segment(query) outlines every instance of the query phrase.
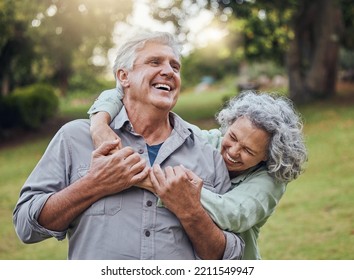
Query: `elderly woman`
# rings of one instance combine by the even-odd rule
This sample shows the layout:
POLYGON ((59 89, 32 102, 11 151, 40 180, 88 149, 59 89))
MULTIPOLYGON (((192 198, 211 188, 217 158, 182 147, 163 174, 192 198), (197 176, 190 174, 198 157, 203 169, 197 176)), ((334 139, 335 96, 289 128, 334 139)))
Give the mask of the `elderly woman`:
MULTIPOLYGON (((245 249, 243 259, 261 259, 257 241, 260 230, 274 211, 285 191, 288 183, 298 177, 303 170, 303 165, 307 159, 307 154, 302 132, 302 123, 299 115, 294 109, 290 100, 284 97, 276 97, 266 93, 256 93, 248 91, 230 100, 227 106, 217 116, 217 120, 221 126, 220 130, 214 129, 207 131, 192 126, 194 133, 206 138, 211 145, 220 150, 230 175, 232 185, 230 191, 222 195, 214 193, 199 186, 200 199, 203 206, 218 226, 223 229, 239 233, 245 242, 245 249)), ((112 116, 118 113, 122 105, 116 90, 111 90, 103 93, 90 109, 88 113, 93 114, 91 131, 96 146, 104 140, 117 138, 107 124, 112 116), (108 111, 109 114, 102 112, 95 114, 100 111, 108 111)), ((160 195, 159 181, 161 177, 161 171, 154 167, 155 171, 150 176, 155 192, 160 195)), ((192 188, 180 188, 178 195, 193 196, 192 188)))

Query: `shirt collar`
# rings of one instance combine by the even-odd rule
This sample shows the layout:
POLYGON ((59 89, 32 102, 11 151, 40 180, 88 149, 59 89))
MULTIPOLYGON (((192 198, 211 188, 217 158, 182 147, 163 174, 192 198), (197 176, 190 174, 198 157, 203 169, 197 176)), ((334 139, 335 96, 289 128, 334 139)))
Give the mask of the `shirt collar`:
POLYGON ((126 111, 125 107, 124 105, 118 114, 114 119, 111 126, 114 128, 112 129, 118 130, 122 128, 122 127, 128 123, 128 128, 130 131, 134 129, 133 128, 131 124, 126 111))
POLYGON ((266 170, 266 166, 264 162, 262 162, 257 165, 246 170, 241 174, 231 179, 231 182, 234 184, 238 184, 245 180, 245 179, 256 171, 259 170, 263 169, 266 170))
MULTIPOLYGON (((191 137, 192 140, 194 140, 194 134, 192 130, 188 127, 187 123, 183 120, 176 114, 174 112, 170 112, 169 115, 170 120, 171 124, 173 127, 174 133, 176 133, 185 140, 187 137, 191 137)), ((118 130, 125 126, 130 132, 135 133, 132 125, 128 117, 127 112, 125 107, 124 105, 117 116, 116 116, 111 124, 111 126, 114 130, 118 130)))

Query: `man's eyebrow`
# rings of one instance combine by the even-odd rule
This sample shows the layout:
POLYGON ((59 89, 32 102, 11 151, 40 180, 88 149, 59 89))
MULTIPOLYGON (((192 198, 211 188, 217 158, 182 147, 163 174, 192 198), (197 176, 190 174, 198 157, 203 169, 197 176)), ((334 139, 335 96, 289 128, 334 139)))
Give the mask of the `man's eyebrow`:
POLYGON ((162 58, 159 56, 157 56, 153 55, 155 56, 150 56, 146 57, 145 61, 155 60, 155 59, 159 60, 162 58))
MULTIPOLYGON (((148 62, 152 60, 158 60, 160 61, 164 59, 164 57, 162 56, 157 55, 154 55, 146 57, 145 62, 148 62)), ((178 65, 179 68, 181 68, 181 64, 179 60, 175 59, 171 59, 170 62, 171 64, 175 64, 178 65)))

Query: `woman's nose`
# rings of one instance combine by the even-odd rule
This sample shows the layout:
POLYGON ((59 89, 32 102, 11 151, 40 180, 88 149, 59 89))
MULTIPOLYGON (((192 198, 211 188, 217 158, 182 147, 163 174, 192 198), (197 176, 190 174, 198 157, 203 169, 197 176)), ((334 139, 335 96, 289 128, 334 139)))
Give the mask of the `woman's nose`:
POLYGON ((230 146, 229 151, 230 155, 233 156, 237 156, 239 154, 241 146, 240 148, 240 145, 238 143, 234 143, 230 146))

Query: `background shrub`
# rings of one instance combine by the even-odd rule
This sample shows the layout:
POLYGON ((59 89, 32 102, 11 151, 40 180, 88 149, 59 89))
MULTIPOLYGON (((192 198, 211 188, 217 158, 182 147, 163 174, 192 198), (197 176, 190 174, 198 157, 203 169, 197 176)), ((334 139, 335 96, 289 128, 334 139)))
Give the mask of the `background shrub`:
POLYGON ((1 127, 6 128, 20 126, 18 127, 33 128, 38 128, 42 123, 55 115, 58 110, 59 104, 59 100, 55 93, 54 88, 48 85, 42 84, 35 84, 25 87, 16 89, 10 96, 4 97, 0 103, 1 109, 1 127))
POLYGON ((15 98, 11 95, 10 96, 0 97, 0 130, 15 127, 20 123, 20 119, 21 119, 15 102, 15 98))

